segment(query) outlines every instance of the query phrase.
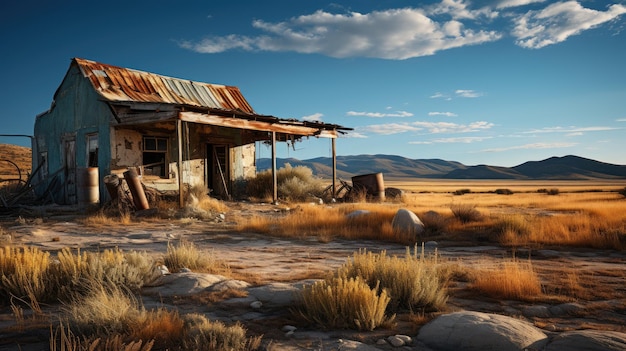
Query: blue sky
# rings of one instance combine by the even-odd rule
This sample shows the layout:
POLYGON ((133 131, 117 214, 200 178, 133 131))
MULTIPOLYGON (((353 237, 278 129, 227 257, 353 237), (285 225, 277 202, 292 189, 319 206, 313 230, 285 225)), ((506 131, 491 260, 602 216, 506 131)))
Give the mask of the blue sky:
MULTIPOLYGON (((356 129, 336 142, 338 155, 390 154, 419 159, 438 158, 473 165, 482 164, 512 166, 528 161, 573 154, 615 164, 626 164, 626 0, 544 1, 540 0, 334 1, 307 0, 253 1, 112 1, 97 5, 89 1, 4 1, 0 4, 0 64, 1 134, 32 134, 35 116, 47 109, 73 57, 203 82, 238 86, 257 113, 338 124, 356 129)), ((330 156, 330 142, 326 139, 309 139, 290 148, 280 143, 277 156, 304 159, 330 156)), ((0 138, 0 142, 25 144, 26 138, 0 138)), ((261 148, 260 157, 270 157, 269 149, 261 148)))

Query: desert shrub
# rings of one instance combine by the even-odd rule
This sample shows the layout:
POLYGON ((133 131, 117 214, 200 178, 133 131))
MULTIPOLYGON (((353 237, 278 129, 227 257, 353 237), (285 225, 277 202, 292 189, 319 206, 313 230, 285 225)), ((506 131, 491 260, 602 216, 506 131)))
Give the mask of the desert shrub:
POLYGON ((138 300, 122 287, 111 285, 101 285, 99 286, 92 286, 90 291, 83 296, 76 297, 71 301, 64 305, 63 310, 67 316, 70 324, 72 328, 82 334, 89 335, 109 335, 125 333, 131 326, 135 325, 145 311, 139 305, 138 300))
POLYGON ((481 214, 476 208, 476 206, 471 204, 457 204, 450 206, 453 216, 457 219, 462 223, 467 223, 477 221, 481 218, 481 214))
POLYGON ((167 268, 174 272, 180 271, 183 268, 187 268, 194 271, 213 273, 224 273, 229 270, 228 266, 224 263, 216 259, 213 255, 202 252, 191 242, 180 240, 177 245, 168 242, 167 252, 164 258, 164 263, 167 268))
POLYGON ((254 350, 260 346, 261 337, 252 337, 248 338, 246 335, 246 330, 239 324, 228 326, 219 321, 209 321, 203 315, 197 314, 189 314, 184 317, 185 333, 182 344, 184 350, 203 350, 212 351, 229 350, 233 351, 254 350))
POLYGON ((544 193, 548 195, 558 195, 560 192, 558 188, 550 188, 552 189, 540 188, 542 189, 538 189, 538 193, 544 193))
POLYGON ((311 285, 305 287, 300 293, 301 305, 296 313, 306 320, 328 329, 342 329, 373 330, 378 327, 391 324, 395 316, 386 316, 386 309, 390 299, 385 289, 380 290, 378 286, 371 288, 362 278, 358 277, 334 277, 326 280, 318 281, 311 285))
POLYGON ((42 300, 46 300, 49 294, 48 268, 50 264, 50 254, 39 249, 28 247, 21 248, 9 246, 0 249, 0 296, 5 304, 13 296, 30 303, 35 304, 42 300))
POLYGON ((420 219, 424 225, 427 234, 432 234, 441 233, 445 231, 448 225, 448 218, 436 212, 432 211, 429 211, 419 216, 420 219))
POLYGON ((500 189, 496 189, 495 192, 496 194, 505 195, 511 195, 515 193, 511 190, 507 188, 498 188, 500 189))
POLYGON ((511 260, 491 269, 485 269, 476 273, 475 280, 472 285, 473 289, 477 290, 491 297, 504 299, 529 300, 536 299, 542 292, 542 287, 538 275, 534 270, 530 262, 524 263, 515 260, 511 260))
POLYGON ((453 195, 462 195, 466 194, 471 193, 471 190, 469 189, 458 189, 453 192, 453 195))
POLYGON ((352 278, 360 277, 372 287, 377 287, 381 293, 385 289, 391 298, 390 307, 393 311, 399 308, 413 309, 418 308, 440 310, 444 308, 447 300, 446 279, 439 271, 436 256, 428 258, 422 253, 418 255, 416 248, 412 254, 408 247, 404 257, 388 256, 385 251, 376 254, 362 250, 355 254, 348 262, 338 269, 337 275, 341 277, 352 278))
MULTIPOLYGON (((285 166, 277 170, 277 189, 278 197, 285 200, 294 202, 303 201, 312 196, 319 197, 322 193, 324 188, 324 184, 321 179, 314 177, 311 169, 304 166, 299 166, 293 167, 289 164, 285 164, 285 166)), ((256 177, 248 179, 246 189, 249 196, 256 198, 264 199, 271 198, 272 182, 272 174, 270 169, 257 174, 256 177)))
POLYGON ((146 253, 125 253, 118 249, 108 249, 98 253, 88 252, 82 252, 78 249, 74 254, 70 248, 64 248, 57 255, 58 263, 50 267, 50 278, 51 284, 54 288, 54 294, 61 300, 66 301, 77 296, 82 296, 99 287, 116 286, 135 292, 139 291, 144 283, 152 279, 153 269, 153 263, 146 253))
POLYGON ((121 334, 116 334, 102 337, 97 335, 88 336, 75 334, 71 331, 70 327, 66 327, 62 322, 54 332, 51 328, 50 343, 50 350, 55 351, 59 350, 63 351, 68 350, 85 351, 108 350, 131 351, 151 351, 154 343, 153 341, 145 342, 141 340, 126 342, 121 334))
POLYGON ((500 236, 500 242, 505 245, 519 246, 517 245, 527 244, 529 234, 531 233, 531 226, 528 219, 521 215, 508 215, 497 218, 493 225, 494 229, 500 236))

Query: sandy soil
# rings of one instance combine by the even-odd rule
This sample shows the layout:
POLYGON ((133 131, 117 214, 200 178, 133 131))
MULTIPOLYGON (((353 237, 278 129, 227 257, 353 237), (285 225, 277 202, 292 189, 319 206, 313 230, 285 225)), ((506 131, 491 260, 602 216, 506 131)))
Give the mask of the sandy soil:
MULTIPOLYGON (((67 247, 95 250, 118 247, 123 250, 147 251, 158 257, 166 252, 168 242, 181 238, 194 242, 199 249, 208 251, 229 264, 235 277, 248 277, 248 281, 256 285, 278 282, 294 282, 309 278, 318 278, 338 267, 361 248, 373 251, 385 250, 390 254, 404 254, 406 248, 400 245, 370 241, 346 241, 320 242, 316 240, 294 240, 249 233, 235 233, 232 218, 262 215, 271 216, 280 215, 280 209, 271 205, 251 205, 233 204, 224 221, 219 223, 184 220, 166 220, 144 219, 140 222, 127 225, 85 226, 78 217, 66 213, 50 216, 44 220, 5 218, 0 223, 5 234, 9 233, 13 244, 29 245, 52 251, 67 247)), ((504 301, 487 298, 472 291, 463 279, 451 282, 449 306, 451 310, 469 310, 517 316, 523 315, 545 331, 554 332, 578 329, 594 329, 626 332, 626 253, 617 251, 553 249, 511 251, 497 246, 461 246, 456 243, 439 241, 438 251, 442 258, 466 267, 477 268, 494 265, 510 257, 529 258, 546 283, 546 293, 553 296, 534 302, 504 301), (588 292, 576 299, 556 298, 561 278, 573 273, 588 292), (574 313, 559 316, 543 315, 537 306, 548 308, 565 303, 575 303, 581 307, 574 313)), ((282 333, 277 329, 289 321, 273 310, 275 322, 257 323, 248 320, 246 328, 273 338, 282 339, 282 333)), ((417 329, 409 323, 398 323, 398 330, 376 332, 381 333, 414 335, 417 329)), ((9 320, 10 309, 3 307, 0 314, 2 322, 9 320)), ((191 301, 189 306, 178 306, 184 310, 193 310, 195 302, 191 301)), ((379 334, 360 335, 361 339, 376 338, 379 334)), ((398 321, 406 320, 406 316, 399 316, 398 321)), ((2 240, 9 241, 6 235, 2 240)))

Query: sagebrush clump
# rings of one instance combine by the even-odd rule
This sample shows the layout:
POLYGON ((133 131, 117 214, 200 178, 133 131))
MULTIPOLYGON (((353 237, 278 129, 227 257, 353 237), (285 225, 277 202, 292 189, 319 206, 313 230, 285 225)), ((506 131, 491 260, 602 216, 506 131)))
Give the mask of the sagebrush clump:
MULTIPOLYGON (((292 167, 288 162, 284 167, 277 170, 276 179, 277 177, 277 193, 279 198, 285 201, 296 202, 301 202, 313 197, 321 197, 324 189, 324 184, 322 180, 314 176, 310 168, 303 166, 292 167)), ((257 174, 256 177, 247 180, 246 189, 248 195, 253 198, 262 199, 272 199, 272 173, 270 169, 257 174)))

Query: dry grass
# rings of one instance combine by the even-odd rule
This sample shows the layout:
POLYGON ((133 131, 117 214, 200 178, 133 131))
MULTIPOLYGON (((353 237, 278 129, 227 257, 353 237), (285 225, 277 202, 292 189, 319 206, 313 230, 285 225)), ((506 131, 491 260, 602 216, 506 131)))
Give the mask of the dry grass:
POLYGON ((334 277, 330 279, 316 282, 304 288, 300 294, 301 305, 295 312, 309 322, 327 329, 344 329, 373 330, 380 326, 388 326, 392 323, 395 316, 387 316, 386 311, 390 298, 386 290, 376 286, 372 289, 361 277, 351 278, 334 277))
MULTIPOLYGON (((515 193, 507 196, 494 193, 505 183, 473 181, 472 187, 480 186, 483 192, 472 192, 459 197, 443 190, 457 189, 464 184, 458 182, 450 183, 424 182, 425 189, 430 186, 435 190, 429 193, 406 193, 402 203, 355 203, 324 206, 299 205, 287 215, 272 218, 256 217, 241 221, 238 229, 242 231, 254 231, 278 236, 302 238, 312 236, 316 237, 321 241, 329 241, 337 238, 382 240, 414 244, 396 235, 389 224, 398 209, 403 207, 417 214, 425 224, 426 232, 425 240, 457 240, 470 243, 477 240, 488 241, 514 247, 523 246, 567 246, 622 250, 626 244, 626 200, 618 191, 622 184, 606 182, 507 182, 505 187, 515 193), (536 190, 558 185, 561 190, 558 195, 550 196, 536 190), (365 210, 371 212, 366 216, 360 216, 349 219, 345 215, 356 210, 365 210)), ((414 190, 416 185, 412 183, 400 183, 414 190)))
POLYGON ((261 336, 253 337, 247 337, 245 329, 239 324, 228 326, 222 322, 216 321, 209 321, 203 315, 197 314, 189 314, 184 316, 185 328, 185 333, 182 344, 184 350, 200 350, 214 351, 229 350, 234 351, 255 350, 260 346, 261 336))
POLYGON ((199 272, 203 272, 215 274, 222 274, 229 275, 230 269, 227 264, 216 259, 213 255, 202 252, 191 242, 181 240, 175 245, 169 242, 168 245, 167 252, 163 259, 166 267, 173 272, 177 272, 184 268, 199 272))
POLYGON ((404 257, 388 256, 384 250, 379 254, 363 251, 354 254, 350 261, 339 268, 337 276, 350 278, 360 277, 372 287, 378 286, 380 291, 387 290, 391 299, 390 307, 394 312, 401 308, 413 310, 417 309, 440 310, 444 309, 448 297, 445 288, 448 279, 440 270, 436 254, 426 258, 423 251, 418 254, 416 247, 412 253, 408 247, 404 257))
POLYGON ((48 274, 48 269, 50 265, 50 254, 36 248, 28 247, 23 248, 7 246, 0 249, 0 280, 2 284, 0 286, 0 296, 4 302, 7 302, 13 297, 26 301, 30 306, 36 306, 41 301, 47 298, 50 293, 48 274))
POLYGON ((538 275, 533 268, 531 262, 521 262, 517 260, 512 260, 500 263, 496 268, 485 268, 475 273, 475 280, 472 285, 472 288, 490 297, 501 299, 508 299, 528 301, 536 301, 542 294, 542 286, 538 275))

